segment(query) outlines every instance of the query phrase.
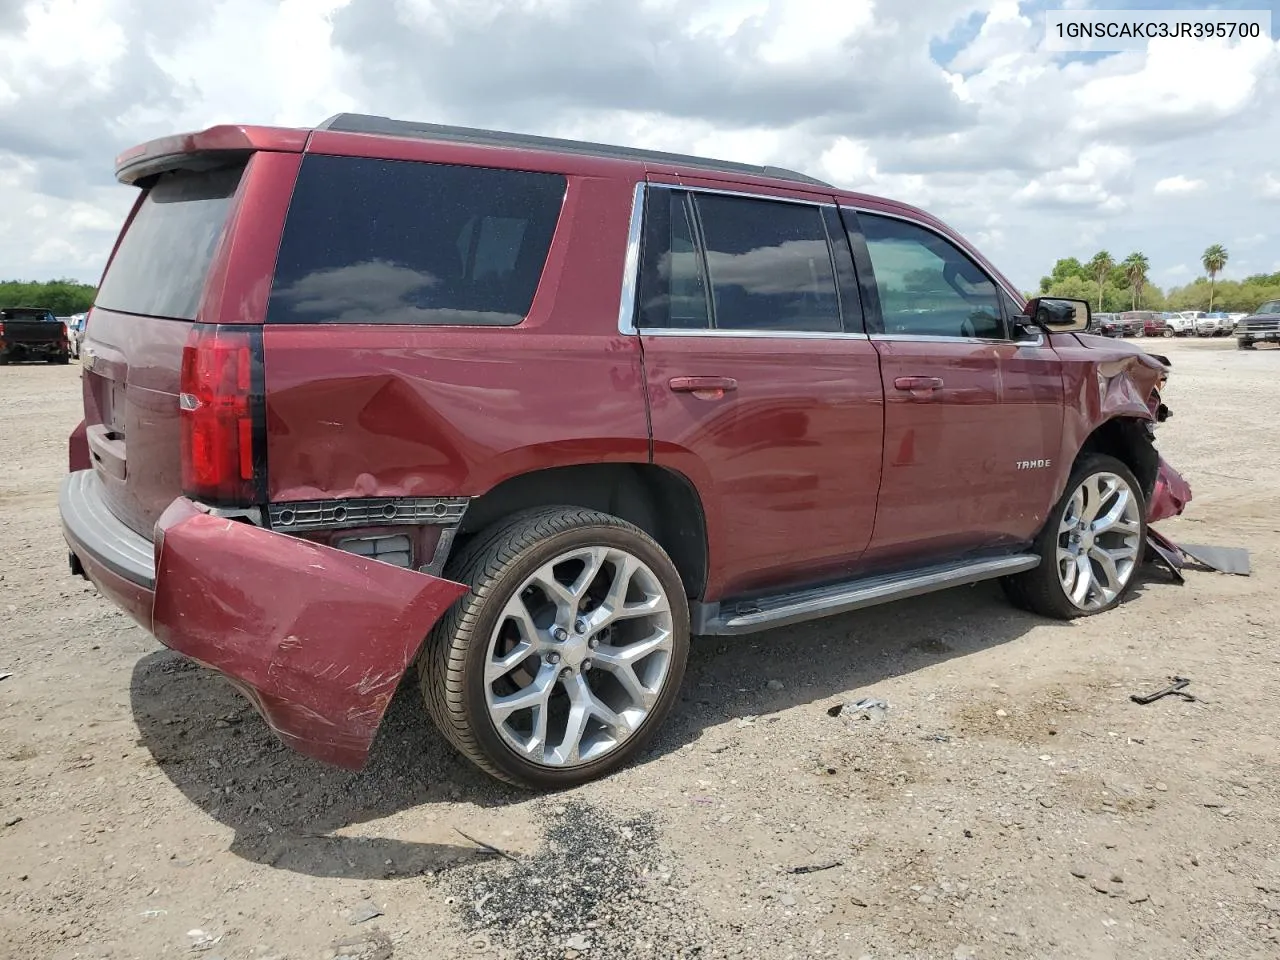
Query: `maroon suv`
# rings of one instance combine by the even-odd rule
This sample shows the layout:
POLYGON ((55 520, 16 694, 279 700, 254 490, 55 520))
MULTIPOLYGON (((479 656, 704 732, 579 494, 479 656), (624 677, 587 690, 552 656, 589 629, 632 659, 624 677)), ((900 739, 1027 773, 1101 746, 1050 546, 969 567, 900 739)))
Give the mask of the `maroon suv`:
POLYGON ((431 717, 461 752, 495 776, 538 788, 582 782, 624 763, 653 733, 677 697, 691 634, 744 634, 981 580, 1001 577, 1013 602, 1055 618, 1097 613, 1116 604, 1133 582, 1158 466, 1150 429, 1162 363, 1128 344, 1085 335, 1086 303, 1023 299, 968 243, 926 212, 783 170, 576 142, 342 115, 313 130, 224 126, 146 144, 117 158, 117 178, 139 189, 102 281, 83 344, 85 422, 74 432, 59 502, 73 567, 168 646, 230 677, 289 746, 330 763, 360 767, 401 678, 414 667, 431 717))

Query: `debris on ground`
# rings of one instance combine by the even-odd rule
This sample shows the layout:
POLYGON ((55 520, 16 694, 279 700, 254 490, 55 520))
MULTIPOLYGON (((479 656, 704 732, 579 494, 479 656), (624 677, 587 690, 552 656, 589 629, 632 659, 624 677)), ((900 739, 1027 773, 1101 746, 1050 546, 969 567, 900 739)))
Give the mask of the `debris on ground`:
POLYGON ((1152 528, 1148 528, 1147 544, 1151 554, 1158 564, 1166 569, 1176 583, 1181 584, 1185 583, 1185 578, 1182 573, 1182 569, 1185 565, 1187 559, 1177 544, 1152 528))
POLYGON ((1179 545, 1183 553, 1199 563, 1216 571, 1241 576, 1249 576, 1251 571, 1249 552, 1244 548, 1191 544, 1179 545))
POLYGON ((839 717, 847 721, 866 719, 876 723, 883 721, 887 716, 889 705, 887 701, 876 698, 864 698, 854 702, 844 702, 834 705, 826 711, 830 717, 839 717))
POLYGON ((351 913, 348 918, 348 922, 353 926, 361 924, 380 917, 384 915, 383 911, 379 908, 369 903, 358 908, 351 913))
POLYGON ((1197 698, 1192 694, 1185 692, 1185 688, 1192 682, 1188 678, 1177 676, 1169 678, 1174 682, 1170 686, 1149 694, 1141 695, 1134 694, 1129 697, 1132 701, 1141 705, 1146 705, 1167 696, 1177 696, 1189 702, 1196 702, 1197 698))
POLYGON ((491 860, 458 867, 447 877, 453 902, 469 935, 485 935, 510 960, 565 956, 567 950, 598 960, 623 960, 634 955, 634 943, 648 943, 654 956, 671 956, 711 939, 710 926, 693 905, 670 908, 686 899, 659 842, 651 814, 622 820, 585 803, 559 805, 548 824, 543 846, 514 865, 491 860))
POLYGON ((368 934, 340 939, 332 945, 331 960, 389 960, 393 955, 392 944, 386 935, 380 931, 372 931, 368 934))
POLYGON ((475 838, 455 827, 455 832, 480 848, 480 852, 487 854, 501 857, 513 863, 520 863, 519 859, 505 851, 484 841, 475 838))
POLYGON ((835 859, 808 865, 801 865, 788 868, 787 873, 795 875, 800 875, 826 871, 843 865, 843 861, 835 859))
POLYGON ((0 672, 0 681, 5 680, 13 676, 12 672, 0 672))

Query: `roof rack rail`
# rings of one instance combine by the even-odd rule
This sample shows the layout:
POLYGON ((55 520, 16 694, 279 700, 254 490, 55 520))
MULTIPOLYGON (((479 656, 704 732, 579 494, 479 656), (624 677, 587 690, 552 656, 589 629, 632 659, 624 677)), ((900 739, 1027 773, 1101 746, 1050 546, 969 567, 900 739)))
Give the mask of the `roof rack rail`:
POLYGON ((548 151, 588 156, 668 163, 724 172, 766 177, 833 189, 830 184, 802 173, 774 166, 749 164, 657 151, 557 138, 420 122, 404 121, 378 116, 342 112, 326 120, 315 129, 339 132, 384 135, 429 140, 548 151))

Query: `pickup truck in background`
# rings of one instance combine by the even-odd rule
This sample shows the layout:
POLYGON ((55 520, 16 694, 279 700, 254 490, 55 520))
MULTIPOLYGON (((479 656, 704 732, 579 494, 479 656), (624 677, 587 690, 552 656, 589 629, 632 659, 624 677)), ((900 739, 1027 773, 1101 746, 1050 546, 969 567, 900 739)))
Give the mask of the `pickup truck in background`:
POLYGON ((16 307, 0 309, 0 366, 16 360, 32 360, 41 359, 51 362, 65 364, 69 362, 71 351, 66 325, 55 316, 52 311, 45 308, 16 307))
POLYGON ((1256 343, 1265 342, 1280 344, 1280 300, 1273 300, 1262 304, 1253 312, 1238 321, 1235 330, 1238 349, 1253 349, 1256 343))

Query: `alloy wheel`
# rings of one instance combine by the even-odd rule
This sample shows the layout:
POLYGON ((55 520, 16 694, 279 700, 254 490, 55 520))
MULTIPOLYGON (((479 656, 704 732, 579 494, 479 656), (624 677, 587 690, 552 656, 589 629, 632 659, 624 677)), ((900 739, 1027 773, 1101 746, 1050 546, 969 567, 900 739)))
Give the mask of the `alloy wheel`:
POLYGON ((1109 472, 1098 472, 1085 477, 1070 498, 1059 524, 1056 555, 1060 585, 1074 606, 1086 611, 1098 610, 1110 604, 1124 589, 1134 574, 1140 555, 1141 501, 1124 478, 1109 472))
POLYGON ((491 634, 485 658, 484 689, 489 718, 505 743, 522 757, 538 766, 568 768, 595 761, 618 749, 642 725, 660 698, 672 664, 673 628, 671 605, 654 570, 626 550, 610 546, 589 546, 568 551, 541 565, 511 594, 491 634))

